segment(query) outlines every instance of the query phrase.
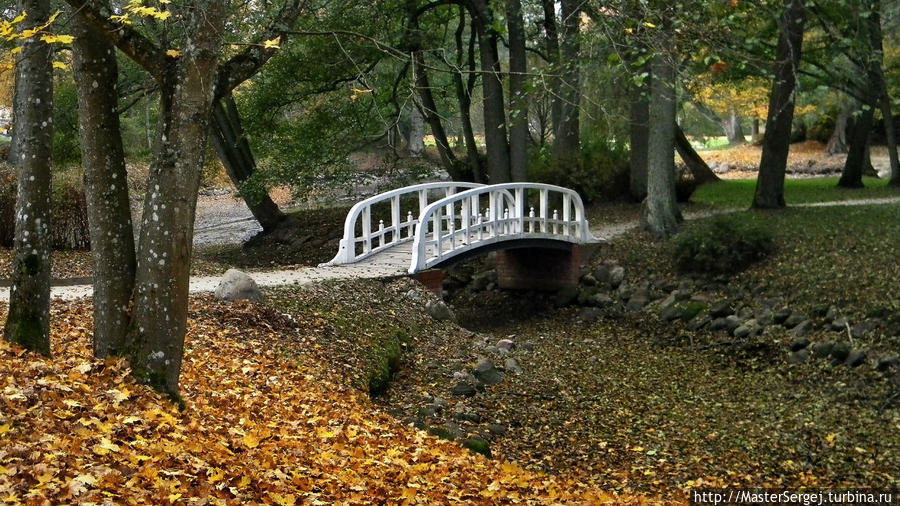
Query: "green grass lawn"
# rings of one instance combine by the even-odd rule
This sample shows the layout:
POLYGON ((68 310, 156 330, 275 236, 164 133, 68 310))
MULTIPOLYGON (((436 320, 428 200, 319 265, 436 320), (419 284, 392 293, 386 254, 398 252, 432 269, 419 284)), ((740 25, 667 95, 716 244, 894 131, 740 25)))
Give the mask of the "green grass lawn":
MULTIPOLYGON (((875 178, 864 178, 865 189, 846 189, 836 187, 838 177, 826 177, 828 178, 785 179, 785 198, 788 205, 858 199, 884 198, 900 195, 900 189, 887 186, 887 180, 875 178)), ((692 202, 725 208, 746 208, 751 204, 756 184, 756 179, 743 179, 739 180, 726 180, 701 186, 692 196, 692 202)))

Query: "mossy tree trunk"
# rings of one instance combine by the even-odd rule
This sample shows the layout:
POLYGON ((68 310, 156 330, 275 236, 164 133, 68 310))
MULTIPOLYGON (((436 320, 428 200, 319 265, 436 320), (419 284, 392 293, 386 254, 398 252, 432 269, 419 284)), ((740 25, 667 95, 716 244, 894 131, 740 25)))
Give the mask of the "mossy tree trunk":
MULTIPOLYGON (((17 121, 15 134, 18 180, 15 222, 15 232, 9 308, 4 330, 6 339, 43 354, 50 355, 49 314, 51 253, 50 248, 50 221, 53 80, 50 45, 33 36, 22 41, 21 56, 16 66, 15 116, 17 121)), ((50 6, 49 0, 19 0, 17 10, 29 13, 21 25, 24 31, 45 23, 49 16, 50 6)))

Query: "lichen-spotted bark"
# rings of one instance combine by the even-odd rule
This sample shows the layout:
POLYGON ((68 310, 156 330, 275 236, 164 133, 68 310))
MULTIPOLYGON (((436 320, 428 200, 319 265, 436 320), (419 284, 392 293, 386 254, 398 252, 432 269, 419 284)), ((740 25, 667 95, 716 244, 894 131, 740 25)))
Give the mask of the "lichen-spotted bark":
MULTIPOLYGON (((51 50, 48 44, 33 36, 23 40, 21 55, 17 65, 15 104, 16 114, 16 166, 18 174, 13 265, 9 310, 4 330, 6 339, 46 355, 50 355, 49 324, 50 269, 50 243, 49 238, 52 130, 52 100, 53 80, 51 64, 51 50)), ((29 13, 21 28, 26 31, 47 21, 50 9, 49 0, 19 0, 17 10, 29 13)))
POLYGON ((224 24, 227 0, 197 0, 191 9, 184 11, 187 36, 181 56, 159 80, 161 97, 158 133, 143 212, 137 258, 133 321, 128 340, 128 355, 134 374, 142 381, 161 391, 177 396, 187 318, 190 259, 197 192, 199 187, 200 170, 203 165, 219 50, 224 24))
POLYGON ((118 69, 114 45, 92 30, 80 14, 72 16, 74 75, 77 88, 79 111, 79 126, 87 205, 93 260, 94 355, 101 358, 122 353, 130 321, 130 311, 135 272, 135 252, 124 157, 117 106, 117 91, 118 69))

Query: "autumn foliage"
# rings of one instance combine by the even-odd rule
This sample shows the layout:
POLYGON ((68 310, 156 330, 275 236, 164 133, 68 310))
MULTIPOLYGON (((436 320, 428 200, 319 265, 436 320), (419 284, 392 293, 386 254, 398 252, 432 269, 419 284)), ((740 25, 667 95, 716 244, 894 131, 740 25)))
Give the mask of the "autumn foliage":
POLYGON ((298 363, 278 345, 278 333, 297 333, 296 321, 253 305, 222 305, 205 298, 194 301, 189 329, 182 386, 184 410, 149 388, 135 383, 122 359, 94 360, 90 353, 91 320, 88 301, 53 302, 53 358, 43 358, 0 340, 0 500, 7 502, 161 504, 203 503, 222 504, 268 503, 275 504, 460 503, 475 504, 519 503, 645 503, 644 498, 625 498, 595 490, 565 475, 550 476, 527 471, 514 464, 485 458, 401 424, 372 405, 366 395, 330 373, 325 365, 309 361, 298 363))

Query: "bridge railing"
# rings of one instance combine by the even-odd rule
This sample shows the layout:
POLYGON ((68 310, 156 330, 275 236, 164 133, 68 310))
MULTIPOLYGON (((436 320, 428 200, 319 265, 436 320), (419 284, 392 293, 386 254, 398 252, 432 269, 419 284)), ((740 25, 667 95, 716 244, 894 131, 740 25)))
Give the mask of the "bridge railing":
POLYGON ((419 216, 420 224, 416 229, 409 272, 413 273, 426 269, 464 252, 499 241, 530 238, 559 240, 579 244, 597 241, 590 232, 581 197, 573 190, 553 185, 534 183, 510 183, 478 187, 450 195, 427 206, 419 216))
POLYGON ((434 202, 455 194, 460 190, 465 190, 482 186, 476 183, 456 182, 437 182, 420 184, 385 192, 359 202, 352 207, 345 221, 343 236, 339 244, 339 249, 333 260, 321 265, 336 265, 353 263, 401 243, 412 241, 421 214, 434 202), (373 224, 373 207, 389 202, 390 212, 387 223, 382 219, 373 224))

